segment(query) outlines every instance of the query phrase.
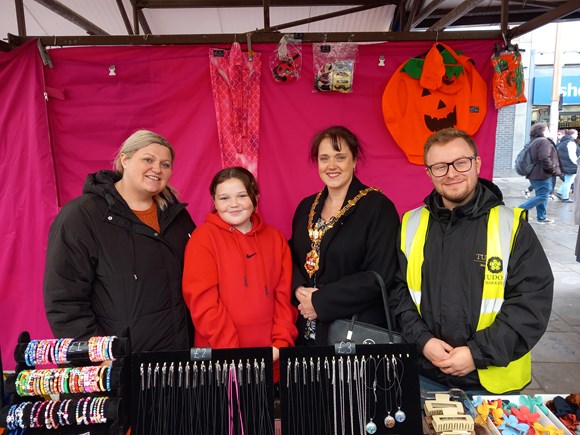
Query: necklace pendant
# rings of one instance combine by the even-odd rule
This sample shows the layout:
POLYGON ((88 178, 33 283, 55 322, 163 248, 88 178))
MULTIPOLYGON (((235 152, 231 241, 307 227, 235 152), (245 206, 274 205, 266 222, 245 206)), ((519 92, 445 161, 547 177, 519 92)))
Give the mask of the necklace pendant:
POLYGON ((366 424, 365 428, 367 433, 371 434, 371 435, 376 433, 377 429, 377 427, 375 423, 371 419, 369 423, 366 424))
POLYGON ((319 255, 314 248, 307 254, 306 259, 306 261, 304 265, 305 269, 309 276, 310 278, 319 268, 319 255))
POLYGON ((384 422, 385 426, 388 428, 392 428, 394 427, 396 422, 394 417, 390 415, 390 413, 385 417, 384 422))
POLYGON ((399 410, 395 413, 395 417, 396 421, 400 423, 405 421, 406 417, 406 415, 399 407, 399 410))

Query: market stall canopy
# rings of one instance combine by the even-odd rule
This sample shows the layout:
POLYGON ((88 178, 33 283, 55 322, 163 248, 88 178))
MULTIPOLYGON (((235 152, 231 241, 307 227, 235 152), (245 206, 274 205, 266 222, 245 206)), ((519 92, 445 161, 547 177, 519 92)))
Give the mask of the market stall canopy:
POLYGON ((246 34, 251 33, 252 42, 278 42, 282 33, 302 33, 305 41, 380 41, 433 39, 440 37, 447 39, 491 39, 503 36, 507 41, 553 21, 580 19, 580 0, 554 0, 509 2, 505 0, 358 0, 219 0, 103 0, 97 1, 75 0, 9 0, 0 2, 0 35, 7 35, 6 42, 0 40, 0 49, 9 50, 31 38, 39 37, 44 45, 66 46, 73 45, 180 44, 215 43, 246 39, 246 34), (491 30, 467 30, 474 26, 483 26, 491 30))

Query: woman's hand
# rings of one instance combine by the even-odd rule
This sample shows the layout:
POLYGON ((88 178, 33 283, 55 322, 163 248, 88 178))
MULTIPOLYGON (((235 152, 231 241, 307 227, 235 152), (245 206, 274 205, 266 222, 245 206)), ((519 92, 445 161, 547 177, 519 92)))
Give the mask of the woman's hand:
POLYGON ((317 314, 312 304, 312 294, 319 289, 318 288, 298 286, 295 291, 295 295, 299 302, 298 309, 302 316, 307 320, 313 320, 317 319, 317 314))
POLYGON ((280 352, 278 348, 274 347, 272 347, 273 351, 273 361, 277 361, 279 358, 279 356, 280 352))

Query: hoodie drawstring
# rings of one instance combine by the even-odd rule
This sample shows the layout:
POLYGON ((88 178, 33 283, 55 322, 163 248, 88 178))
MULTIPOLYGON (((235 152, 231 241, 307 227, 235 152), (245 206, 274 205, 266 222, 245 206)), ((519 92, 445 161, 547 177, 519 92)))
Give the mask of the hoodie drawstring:
POLYGON ((269 293, 267 283, 268 283, 267 278, 266 270, 264 262, 264 258, 262 254, 261 248, 258 237, 257 236, 257 232, 254 232, 254 237, 255 237, 258 254, 260 260, 264 282, 266 297, 269 293))
POLYGON ((243 267, 243 279, 244 287, 246 288, 248 287, 247 278, 247 272, 246 265, 241 247, 240 246, 236 233, 236 231, 234 227, 230 227, 229 231, 233 234, 234 238, 243 267))

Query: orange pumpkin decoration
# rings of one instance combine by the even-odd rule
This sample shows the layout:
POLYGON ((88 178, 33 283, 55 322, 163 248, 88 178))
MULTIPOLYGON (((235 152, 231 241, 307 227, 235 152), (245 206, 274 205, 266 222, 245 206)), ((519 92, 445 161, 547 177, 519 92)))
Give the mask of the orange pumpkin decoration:
POLYGON ((487 85, 468 57, 458 54, 445 44, 436 42, 424 58, 412 58, 398 67, 386 86, 382 98, 382 107, 384 119, 388 129, 399 147, 403 150, 410 163, 423 165, 423 147, 428 137, 436 131, 450 127, 461 129, 472 135, 478 130, 485 117, 487 106, 487 85))

